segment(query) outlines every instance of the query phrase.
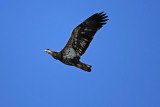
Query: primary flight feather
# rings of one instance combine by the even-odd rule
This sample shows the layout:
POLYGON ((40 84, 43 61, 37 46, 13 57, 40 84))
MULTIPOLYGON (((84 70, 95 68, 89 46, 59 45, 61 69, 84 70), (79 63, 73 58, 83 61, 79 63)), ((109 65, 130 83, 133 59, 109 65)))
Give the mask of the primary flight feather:
POLYGON ((103 13, 105 12, 100 12, 102 13, 97 13, 91 16, 83 22, 80 24, 75 28, 74 28, 68 41, 64 48, 60 51, 59 52, 53 51, 48 50, 50 49, 43 50, 46 52, 51 55, 56 59, 61 61, 62 63, 73 66, 77 67, 85 71, 91 72, 90 71, 92 66, 90 65, 85 64, 80 61, 81 56, 83 55, 91 42, 95 34, 109 19, 105 19, 109 16, 105 16, 107 15, 103 13))

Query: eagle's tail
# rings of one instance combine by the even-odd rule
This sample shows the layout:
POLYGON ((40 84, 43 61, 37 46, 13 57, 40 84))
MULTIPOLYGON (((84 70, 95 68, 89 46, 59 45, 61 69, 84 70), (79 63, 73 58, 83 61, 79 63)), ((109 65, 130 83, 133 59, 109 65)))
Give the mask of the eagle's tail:
POLYGON ((90 72, 91 72, 91 67, 93 66, 85 64, 81 62, 78 64, 76 64, 76 68, 77 67, 85 71, 90 72))

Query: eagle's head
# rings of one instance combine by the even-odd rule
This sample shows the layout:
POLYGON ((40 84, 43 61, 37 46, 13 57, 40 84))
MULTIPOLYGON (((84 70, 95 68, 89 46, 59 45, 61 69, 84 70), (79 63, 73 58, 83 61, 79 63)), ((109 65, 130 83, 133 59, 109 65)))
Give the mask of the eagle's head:
POLYGON ((58 52, 52 51, 49 49, 48 49, 44 50, 44 51, 51 55, 56 59, 58 59, 59 55, 58 56, 58 52))

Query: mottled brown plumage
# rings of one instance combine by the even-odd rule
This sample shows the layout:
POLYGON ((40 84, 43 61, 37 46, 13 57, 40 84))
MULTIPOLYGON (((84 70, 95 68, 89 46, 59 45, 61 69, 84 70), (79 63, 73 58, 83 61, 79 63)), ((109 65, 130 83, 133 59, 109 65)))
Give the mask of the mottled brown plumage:
POLYGON ((63 49, 59 52, 51 51, 48 49, 44 50, 49 54, 51 54, 54 58, 59 60, 65 64, 69 65, 74 66, 83 70, 90 72, 92 66, 85 64, 81 62, 80 63, 80 58, 85 52, 92 40, 95 34, 109 19, 106 19, 108 16, 102 12, 101 13, 97 13, 93 15, 87 19, 79 25, 74 29, 73 30, 69 39, 69 40, 63 49))

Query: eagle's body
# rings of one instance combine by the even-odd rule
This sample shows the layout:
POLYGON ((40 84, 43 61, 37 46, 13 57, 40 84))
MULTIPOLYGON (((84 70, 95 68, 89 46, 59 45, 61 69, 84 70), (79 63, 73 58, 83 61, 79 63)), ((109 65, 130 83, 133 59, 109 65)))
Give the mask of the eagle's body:
POLYGON ((60 51, 59 52, 51 51, 48 49, 44 50, 49 54, 52 55, 55 59, 59 60, 65 64, 77 67, 86 71, 90 72, 91 70, 91 66, 80 62, 80 58, 84 53, 88 47, 94 36, 97 31, 105 24, 106 24, 106 21, 108 21, 106 14, 103 14, 103 12, 99 13, 97 13, 93 15, 87 19, 79 25, 73 30, 69 40, 64 48, 60 51))

